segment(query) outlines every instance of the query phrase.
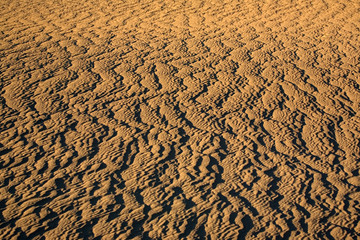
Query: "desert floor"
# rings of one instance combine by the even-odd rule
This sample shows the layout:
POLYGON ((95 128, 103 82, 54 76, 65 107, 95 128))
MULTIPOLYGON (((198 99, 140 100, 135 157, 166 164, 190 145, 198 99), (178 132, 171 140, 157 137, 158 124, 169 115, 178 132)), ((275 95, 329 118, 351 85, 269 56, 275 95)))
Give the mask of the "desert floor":
POLYGON ((0 234, 0 239, 206 239, 360 239, 360 1, 354 0, 74 0, 1 0, 0 7, 0 234))

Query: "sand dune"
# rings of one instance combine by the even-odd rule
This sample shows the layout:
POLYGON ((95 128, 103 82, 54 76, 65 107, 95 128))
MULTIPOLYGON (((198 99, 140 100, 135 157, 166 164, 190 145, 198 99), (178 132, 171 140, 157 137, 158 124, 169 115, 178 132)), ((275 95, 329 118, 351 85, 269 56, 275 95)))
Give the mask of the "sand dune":
POLYGON ((360 56, 360 2, 355 0, 212 0, 137 0, 77 1, 3 0, 0 6, 0 64, 1 88, 0 133, 0 239, 206 239, 360 239, 360 56))

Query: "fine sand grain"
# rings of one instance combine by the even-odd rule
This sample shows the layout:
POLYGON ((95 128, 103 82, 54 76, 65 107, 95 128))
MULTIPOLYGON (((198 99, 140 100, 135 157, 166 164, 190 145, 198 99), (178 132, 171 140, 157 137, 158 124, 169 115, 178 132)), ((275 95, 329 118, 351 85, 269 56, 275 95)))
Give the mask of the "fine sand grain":
POLYGON ((0 0, 0 239, 206 239, 360 239, 360 227, 360 4, 357 0, 88 0, 0 0))

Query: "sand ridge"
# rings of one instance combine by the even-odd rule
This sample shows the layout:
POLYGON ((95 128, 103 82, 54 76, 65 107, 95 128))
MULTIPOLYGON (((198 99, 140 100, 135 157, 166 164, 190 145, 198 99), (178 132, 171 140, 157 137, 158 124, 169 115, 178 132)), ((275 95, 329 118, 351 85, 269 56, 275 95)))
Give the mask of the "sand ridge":
POLYGON ((332 0, 263 0, 259 1, 243 0, 179 0, 143 0, 75 1, 3 0, 0 9, 0 101, 0 239, 160 239, 253 239, 285 238, 296 239, 356 239, 360 237, 359 195, 360 121, 360 58, 360 5, 358 1, 332 0))

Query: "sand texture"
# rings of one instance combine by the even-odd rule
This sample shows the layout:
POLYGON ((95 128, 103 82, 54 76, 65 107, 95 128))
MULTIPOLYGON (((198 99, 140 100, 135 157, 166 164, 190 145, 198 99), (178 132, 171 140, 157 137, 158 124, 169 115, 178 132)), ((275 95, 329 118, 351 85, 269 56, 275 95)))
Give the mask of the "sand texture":
POLYGON ((273 239, 360 239, 360 0, 77 0, 0 0, 0 239, 273 239))

